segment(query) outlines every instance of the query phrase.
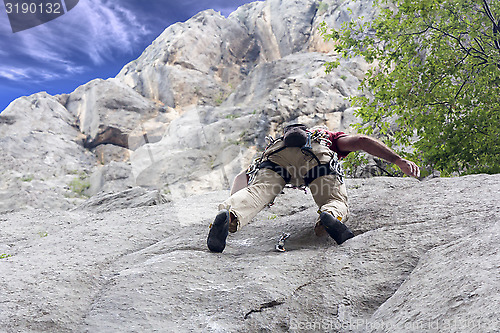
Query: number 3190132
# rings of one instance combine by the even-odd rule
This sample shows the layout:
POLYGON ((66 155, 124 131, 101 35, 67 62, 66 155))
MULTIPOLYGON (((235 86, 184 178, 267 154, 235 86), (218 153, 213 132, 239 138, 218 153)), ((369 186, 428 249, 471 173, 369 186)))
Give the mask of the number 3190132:
POLYGON ((6 2, 5 5, 7 14, 21 14, 19 13, 25 14, 29 14, 27 13, 34 14, 62 14, 62 10, 60 2, 53 3, 49 2, 36 4, 37 3, 25 3, 27 2, 19 3, 14 3, 6 2))

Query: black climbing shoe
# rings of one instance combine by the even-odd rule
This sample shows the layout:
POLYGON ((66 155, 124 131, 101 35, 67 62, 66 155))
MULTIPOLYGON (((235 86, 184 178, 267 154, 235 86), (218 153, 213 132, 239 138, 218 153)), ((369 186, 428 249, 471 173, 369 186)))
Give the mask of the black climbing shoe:
POLYGON ((322 212, 320 215, 320 220, 322 224, 327 232, 339 245, 349 239, 354 237, 354 235, 348 227, 340 221, 333 217, 330 213, 322 212))
POLYGON ((228 235, 230 216, 228 210, 221 210, 217 215, 215 219, 210 228, 207 240, 207 245, 210 251, 215 252, 221 253, 224 249, 226 244, 226 239, 228 235))

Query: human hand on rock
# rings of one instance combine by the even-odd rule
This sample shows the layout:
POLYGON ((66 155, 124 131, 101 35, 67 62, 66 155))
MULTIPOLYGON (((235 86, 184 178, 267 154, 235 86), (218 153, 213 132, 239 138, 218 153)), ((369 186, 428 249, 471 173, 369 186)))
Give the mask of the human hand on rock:
POLYGON ((414 177, 416 178, 420 176, 420 169, 414 162, 401 158, 399 160, 394 163, 402 170, 402 172, 409 176, 414 177))

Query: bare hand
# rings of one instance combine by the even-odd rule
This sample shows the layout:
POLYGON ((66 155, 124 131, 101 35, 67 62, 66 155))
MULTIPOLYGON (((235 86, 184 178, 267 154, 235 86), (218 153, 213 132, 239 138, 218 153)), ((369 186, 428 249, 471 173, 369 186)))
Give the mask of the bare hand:
POLYGON ((402 158, 395 162, 395 163, 401 170, 404 173, 409 176, 414 177, 416 178, 420 176, 420 171, 419 167, 413 162, 402 158))

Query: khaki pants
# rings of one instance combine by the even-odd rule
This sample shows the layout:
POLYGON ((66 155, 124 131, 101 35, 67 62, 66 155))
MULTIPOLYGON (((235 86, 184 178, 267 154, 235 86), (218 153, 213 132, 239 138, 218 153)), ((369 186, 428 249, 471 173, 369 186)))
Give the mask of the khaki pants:
MULTIPOLYGON (((260 169, 251 183, 246 187, 235 193, 219 205, 219 209, 226 209, 235 215, 238 221, 238 229, 247 224, 268 204, 272 202, 285 186, 285 181, 279 174, 269 169, 260 169)), ((340 183, 336 175, 326 175, 316 179, 308 185, 314 200, 322 212, 329 212, 335 217, 340 219, 344 222, 348 217, 347 194, 345 184, 340 183)), ((288 147, 273 154, 277 150, 284 146, 283 141, 279 141, 267 150, 265 156, 269 156, 269 160, 285 168, 291 175, 291 184, 298 186, 303 184, 303 178, 309 170, 318 164, 314 157, 302 152, 300 148, 288 147)), ((328 163, 334 154, 329 148, 314 142, 312 146, 312 151, 322 164, 328 163)))

